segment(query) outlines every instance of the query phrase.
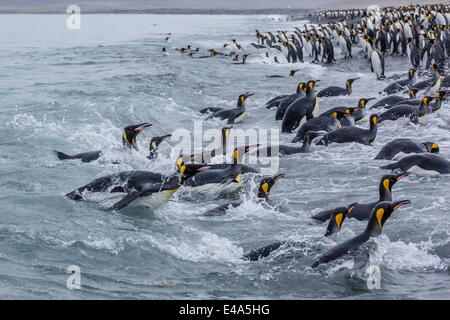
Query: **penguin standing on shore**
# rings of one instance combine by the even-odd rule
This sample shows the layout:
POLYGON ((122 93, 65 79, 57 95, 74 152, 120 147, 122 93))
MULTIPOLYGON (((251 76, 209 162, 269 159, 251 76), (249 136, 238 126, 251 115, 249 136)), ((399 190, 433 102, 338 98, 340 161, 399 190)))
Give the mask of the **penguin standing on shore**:
POLYGON ((381 80, 385 78, 385 64, 384 57, 380 51, 375 47, 374 40, 370 38, 369 37, 369 42, 371 46, 370 51, 370 55, 369 57, 370 61, 371 71, 375 73, 377 77, 377 80, 381 80))

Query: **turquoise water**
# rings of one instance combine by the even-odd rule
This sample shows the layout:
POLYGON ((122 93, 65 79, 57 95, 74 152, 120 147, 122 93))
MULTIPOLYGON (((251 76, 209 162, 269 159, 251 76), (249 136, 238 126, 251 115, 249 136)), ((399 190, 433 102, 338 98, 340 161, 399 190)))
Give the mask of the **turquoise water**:
MULTIPOLYGON (((450 138, 447 126, 450 116, 447 103, 440 115, 431 117, 424 126, 393 124, 380 127, 375 147, 352 145, 326 148, 314 147, 311 154, 293 156, 280 160, 280 171, 287 175, 271 191, 274 207, 267 208, 255 202, 258 177, 247 176, 242 192, 235 195, 245 200, 242 206, 221 217, 203 217, 200 213, 223 200, 186 195, 182 189, 165 205, 153 212, 143 208, 132 208, 117 212, 106 212, 101 202, 76 203, 64 197, 65 193, 97 177, 124 170, 148 170, 167 173, 175 169, 170 140, 162 144, 158 161, 150 162, 146 159, 148 142, 151 137, 170 133, 179 128, 193 130, 194 122, 205 118, 196 111, 208 106, 233 107, 239 94, 249 91, 256 94, 247 101, 248 115, 237 128, 279 128, 280 124, 274 121, 274 110, 266 110, 263 103, 277 94, 293 92, 299 80, 322 79, 321 87, 342 83, 348 78, 359 75, 351 97, 320 99, 321 110, 344 104, 355 105, 358 98, 372 96, 388 83, 375 81, 360 53, 351 63, 343 62, 337 51, 339 63, 329 69, 306 62, 295 66, 284 63, 278 65, 250 46, 256 27, 263 31, 290 30, 304 22, 285 22, 274 16, 142 15, 82 15, 81 30, 67 30, 64 15, 0 15, 0 207, 0 297, 57 299, 80 298, 110 299, 121 298, 246 298, 250 299, 359 298, 450 298, 449 177, 410 176, 394 186, 394 199, 410 199, 413 204, 396 212, 385 225, 383 236, 377 239, 378 248, 371 254, 371 264, 380 267, 383 282, 380 290, 368 290, 364 273, 347 269, 348 263, 340 261, 316 270, 309 268, 314 258, 332 246, 359 233, 366 224, 356 221, 345 221, 342 231, 336 238, 323 239, 325 227, 310 220, 311 213, 357 201, 368 202, 377 198, 378 182, 383 173, 378 167, 383 164, 372 160, 383 144, 399 136, 439 143, 443 155, 449 156, 450 138), (220 48, 234 38, 252 54, 245 66, 233 65, 227 58, 191 59, 173 50, 190 44, 201 49, 220 48), (121 129, 126 125, 148 121, 154 125, 139 136, 140 152, 116 153, 121 144, 121 129), (256 262, 244 262, 239 256, 251 249, 288 238, 303 245, 281 250, 269 258, 256 262), (53 149, 69 153, 103 149, 105 157, 91 163, 56 160, 53 149), (81 290, 66 289, 66 267, 77 264, 81 271, 81 290), (284 74, 297 67, 302 70, 293 78, 266 79, 265 75, 284 74), (168 56, 160 53, 163 46, 168 48, 168 56), (172 35, 168 43, 164 39, 169 31, 172 35)), ((400 57, 387 60, 387 74, 404 73, 408 62, 400 57)), ((223 124, 214 120, 204 122, 204 128, 220 128, 223 124)), ((281 142, 288 143, 293 136, 280 135, 281 142)))

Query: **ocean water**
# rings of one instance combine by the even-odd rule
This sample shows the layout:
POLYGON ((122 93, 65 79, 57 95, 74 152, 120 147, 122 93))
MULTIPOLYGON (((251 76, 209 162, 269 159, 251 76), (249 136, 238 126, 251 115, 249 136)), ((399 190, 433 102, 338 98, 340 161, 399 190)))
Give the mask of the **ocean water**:
MULTIPOLYGON (((276 64, 248 45, 255 40, 255 28, 262 31, 291 30, 305 22, 286 22, 276 16, 140 15, 82 15, 81 30, 67 30, 65 15, 0 15, 0 24, 0 230, 0 298, 65 299, 182 299, 187 298, 264 299, 405 299, 450 298, 449 176, 409 176, 393 187, 394 199, 410 199, 412 204, 395 212, 386 224, 369 263, 381 269, 381 289, 369 290, 365 271, 352 271, 350 261, 340 260, 316 269, 309 268, 315 258, 334 245, 352 237, 364 229, 366 222, 346 220, 340 233, 330 239, 322 237, 326 227, 311 220, 310 215, 319 211, 351 203, 374 201, 378 196, 378 183, 384 172, 377 167, 387 163, 372 160, 382 146, 398 136, 439 143, 443 156, 450 157, 449 104, 445 104, 440 114, 431 116, 424 125, 387 124, 380 126, 375 146, 350 145, 331 147, 312 146, 312 152, 281 159, 279 171, 287 176, 272 188, 272 208, 257 204, 255 195, 259 178, 251 175, 245 178, 244 186, 235 196, 245 200, 243 205, 220 217, 204 217, 201 213, 224 200, 192 194, 182 188, 168 203, 153 212, 143 207, 128 208, 119 212, 106 212, 103 201, 73 202, 63 195, 97 177, 124 170, 147 170, 169 174, 174 168, 170 140, 162 143, 158 160, 151 162, 146 159, 149 138, 182 128, 192 130, 195 122, 206 118, 197 111, 208 106, 233 107, 239 94, 249 91, 256 94, 247 100, 248 116, 234 128, 281 128, 274 118, 275 110, 265 110, 264 103, 275 95, 293 92, 299 80, 320 79, 320 88, 335 84, 343 86, 346 78, 359 76, 350 97, 320 99, 320 111, 339 105, 355 105, 359 98, 375 96, 389 81, 377 81, 357 48, 351 61, 344 61, 336 48, 338 63, 327 67, 306 62, 293 65, 284 62, 276 64), (246 65, 233 65, 228 58, 192 59, 173 50, 190 44, 201 49, 220 48, 234 38, 251 54, 246 65), (116 152, 121 145, 121 131, 124 126, 143 122, 153 123, 139 137, 140 152, 116 152), (296 240, 300 245, 279 250, 268 258, 257 262, 242 261, 243 253, 278 240, 296 240), (96 162, 58 161, 53 149, 69 153, 103 149, 106 155, 96 162), (81 290, 68 290, 66 267, 77 265, 81 272, 81 290), (295 68, 302 70, 293 77, 267 79, 265 75, 284 74, 295 68), (161 54, 162 46, 167 47, 168 55, 161 54), (167 43, 164 39, 169 31, 172 35, 167 43)), ((386 63, 387 75, 404 74, 409 66, 406 58, 388 57, 386 63)), ((211 120, 203 123, 204 128, 222 128, 222 122, 211 120)), ((281 134, 279 143, 289 143, 293 136, 281 134)))

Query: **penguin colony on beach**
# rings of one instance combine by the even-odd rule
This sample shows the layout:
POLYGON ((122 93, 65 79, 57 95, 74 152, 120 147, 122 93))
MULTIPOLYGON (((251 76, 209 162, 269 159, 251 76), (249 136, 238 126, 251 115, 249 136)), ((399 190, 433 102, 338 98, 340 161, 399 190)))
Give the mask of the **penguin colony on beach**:
MULTIPOLYGON (((368 105, 376 97, 360 97, 355 106, 334 106, 319 114, 319 100, 324 97, 347 96, 354 94, 352 86, 360 78, 352 77, 341 83, 316 91, 320 79, 309 79, 297 83, 291 94, 281 94, 269 100, 262 109, 275 109, 274 121, 280 121, 281 133, 294 135, 292 142, 299 146, 281 145, 277 146, 247 145, 234 148, 229 162, 211 164, 211 158, 225 156, 232 126, 244 120, 247 113, 246 102, 254 93, 239 94, 235 108, 206 107, 198 111, 207 119, 221 119, 227 125, 221 129, 221 149, 181 155, 176 159, 176 172, 167 175, 146 171, 126 171, 100 177, 68 193, 67 197, 78 202, 91 193, 115 194, 122 197, 108 209, 119 210, 137 202, 153 209, 168 201, 174 192, 182 186, 205 192, 217 189, 221 195, 233 193, 242 186, 244 173, 260 174, 258 170, 241 162, 245 154, 281 157, 311 152, 311 148, 325 148, 331 144, 354 143, 373 145, 380 125, 401 119, 418 125, 428 115, 440 111, 450 86, 450 75, 446 75, 447 61, 450 55, 450 6, 442 4, 383 8, 377 11, 363 9, 318 11, 311 15, 319 24, 296 27, 293 31, 261 32, 256 29, 256 42, 246 47, 233 38, 220 49, 209 49, 207 54, 201 54, 199 49, 190 45, 175 50, 191 59, 213 59, 221 57, 231 60, 230 64, 245 65, 252 56, 250 52, 265 50, 265 56, 275 63, 288 63, 303 62, 308 58, 313 63, 331 64, 336 62, 335 50, 341 51, 344 60, 362 56, 368 60, 368 68, 378 80, 388 81, 385 72, 385 60, 392 56, 405 56, 410 66, 402 78, 391 81, 378 95, 378 100, 370 108, 373 112, 368 112, 368 105), (368 125, 358 125, 368 119, 368 125)), ((376 201, 355 203, 333 208, 332 204, 324 205, 323 210, 311 216, 318 223, 328 222, 323 236, 336 236, 343 226, 345 218, 364 221, 367 225, 362 233, 316 257, 311 267, 315 268, 346 255, 357 253, 370 238, 380 235, 385 223, 395 210, 409 204, 410 200, 393 200, 392 189, 397 182, 415 173, 450 174, 450 161, 439 154, 440 149, 436 142, 403 138, 400 133, 398 138, 386 144, 374 156, 374 160, 393 161, 379 168, 393 171, 382 176, 379 183, 379 196, 376 201)), ((289 178, 289 174, 282 173, 272 176, 260 177, 256 201, 269 206, 269 194, 273 186, 283 178, 289 178)), ((247 253, 241 258, 253 261, 262 259, 282 247, 299 245, 293 242, 281 240, 247 253)), ((150 123, 125 126, 122 136, 124 150, 137 150, 137 137, 150 123)), ((95 161, 103 155, 101 149, 72 155, 56 151, 59 160, 78 159, 84 162, 95 161)), ((218 216, 226 214, 242 204, 242 200, 227 202, 205 212, 202 216, 218 216)), ((148 161, 157 161, 158 146, 171 135, 167 134, 150 139, 148 161)), ((293 77, 301 73, 301 69, 293 69, 286 75, 267 75, 266 78, 293 77)), ((165 47, 161 50, 166 56, 169 50, 165 47)))

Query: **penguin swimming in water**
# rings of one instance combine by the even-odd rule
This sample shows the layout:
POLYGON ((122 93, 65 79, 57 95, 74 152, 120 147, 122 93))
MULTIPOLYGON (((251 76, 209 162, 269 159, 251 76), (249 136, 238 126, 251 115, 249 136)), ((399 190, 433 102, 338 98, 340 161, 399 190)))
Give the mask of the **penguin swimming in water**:
POLYGON ((199 172, 203 165, 192 164, 182 165, 178 173, 168 176, 147 171, 129 171, 121 172, 98 178, 87 184, 73 191, 66 194, 67 198, 78 201, 85 200, 85 193, 106 193, 110 194, 125 193, 126 195, 122 199, 111 206, 108 210, 119 210, 127 206, 132 202, 139 198, 141 199, 146 198, 147 206, 154 208, 168 201, 170 197, 186 180, 199 172))
POLYGON ((249 54, 245 54, 243 55, 242 56, 242 60, 243 61, 239 62, 232 63, 236 65, 245 64, 248 57, 249 56, 251 55, 249 54))
POLYGON ((401 118, 408 118, 414 123, 418 123, 420 118, 422 118, 431 112, 431 110, 428 106, 429 102, 434 99, 434 97, 426 96, 421 101, 420 106, 411 105, 405 104, 396 105, 384 112, 379 115, 379 123, 389 120, 393 121, 397 120, 401 118))
POLYGON ((366 228, 362 233, 343 243, 337 245, 321 256, 310 267, 315 268, 322 264, 335 260, 347 254, 351 254, 358 250, 363 244, 367 242, 370 238, 379 236, 381 234, 384 224, 394 211, 412 202, 408 200, 403 200, 399 201, 393 202, 386 201, 378 203, 373 210, 366 228))
MULTIPOLYGON (((324 112, 320 115, 319 116, 329 115, 336 111, 346 112, 348 110, 354 121, 361 121, 365 119, 366 118, 366 114, 367 104, 371 101, 376 99, 374 98, 362 98, 360 99, 359 99, 357 107, 353 107, 355 108, 340 106, 342 107, 335 107, 328 110, 324 112)), ((355 124, 350 124, 346 121, 350 118, 348 117, 341 119, 341 122, 342 126, 351 126, 355 124)))
POLYGON ((370 117, 370 125, 369 129, 364 129, 356 127, 346 127, 340 128, 327 134, 320 140, 315 145, 323 145, 327 146, 333 143, 347 143, 354 142, 367 145, 371 145, 375 140, 377 132, 378 125, 377 124, 377 119, 378 119, 376 114, 372 114, 370 117))
POLYGON ((295 101, 287 108, 286 112, 283 117, 282 124, 282 133, 290 133, 294 131, 301 123, 302 119, 306 116, 306 120, 312 119, 317 111, 319 106, 319 102, 314 90, 315 85, 319 80, 311 80, 307 82, 306 96, 295 101))
MULTIPOLYGON (((257 261, 268 256, 273 252, 281 248, 282 247, 295 246, 298 242, 290 241, 278 241, 255 250, 252 250, 241 257, 245 260, 257 261)), ((327 237, 331 236, 337 233, 341 230, 342 225, 353 205, 350 205, 347 209, 347 207, 336 208, 332 215, 326 230, 324 236, 327 237)))
POLYGON ((352 84, 357 80, 361 78, 351 78, 346 81, 346 85, 345 88, 338 87, 336 86, 332 86, 325 88, 318 92, 317 97, 321 97, 342 96, 350 96, 352 93, 352 84))
MULTIPOLYGON (((258 192, 257 196, 259 201, 267 202, 269 199, 269 194, 274 184, 281 180, 285 175, 283 174, 279 174, 272 177, 264 177, 261 181, 258 188, 258 192)), ((215 208, 209 210, 204 213, 203 216, 214 216, 225 215, 227 210, 230 208, 235 208, 240 206, 244 201, 239 199, 234 201, 228 202, 215 208)))
POLYGON ((331 113, 326 113, 322 114, 315 118, 309 120, 300 126, 294 138, 291 142, 293 143, 298 142, 303 140, 305 136, 308 132, 315 132, 324 131, 328 133, 334 131, 342 126, 341 122, 343 117, 347 117, 351 116, 350 109, 346 108, 344 111, 336 110, 331 113))
POLYGON ((390 160, 403 158, 405 155, 413 153, 427 153, 425 152, 434 153, 439 153, 439 148, 437 144, 432 142, 418 142, 410 139, 400 138, 401 139, 396 139, 386 144, 379 152, 374 159, 379 160, 390 160))
MULTIPOLYGON (((358 220, 365 220, 369 219, 371 213, 374 207, 379 203, 385 201, 392 201, 392 188, 396 182, 408 176, 410 174, 405 172, 397 175, 384 175, 381 179, 379 185, 379 196, 378 201, 365 204, 359 203, 354 204, 349 212, 348 217, 350 218, 354 218, 358 220)), ((333 213, 337 209, 330 209, 318 213, 311 217, 312 219, 317 220, 323 222, 329 220, 333 213)))
POLYGON ((158 148, 162 141, 164 141, 166 138, 171 137, 171 133, 167 135, 160 136, 154 137, 152 138, 149 145, 149 155, 146 157, 150 160, 153 160, 157 158, 158 153, 157 152, 158 148))
POLYGON ((417 174, 446 174, 450 173, 450 161, 439 155, 430 153, 423 153, 419 154, 415 154, 407 156, 396 162, 391 164, 380 167, 381 169, 400 170, 417 174))
POLYGON ((382 94, 387 94, 389 95, 397 93, 402 91, 412 85, 413 81, 414 81, 414 77, 416 73, 416 69, 409 69, 407 79, 399 80, 390 84, 379 93, 382 94))
POLYGON ((242 186, 242 166, 236 163, 225 167, 215 168, 207 165, 200 169, 200 171, 190 178, 186 179, 183 184, 186 187, 194 188, 199 191, 211 193, 212 192, 217 192, 221 194, 227 194, 233 192, 242 186))
MULTIPOLYGON (((288 74, 289 77, 293 77, 299 70, 300 72, 300 69, 293 69, 295 70, 290 70, 288 74)), ((270 75, 265 77, 272 78, 282 78, 286 76, 280 75, 270 75)))
POLYGON ((146 128, 151 126, 151 124, 147 123, 140 123, 142 124, 135 125, 131 125, 124 128, 122 135, 122 139, 123 145, 129 148, 133 148, 138 151, 138 145, 137 147, 136 139, 137 135, 141 132, 146 128))
POLYGON ((399 96, 395 95, 391 95, 384 98, 383 98, 374 104, 370 109, 374 109, 382 107, 387 109, 395 105, 408 100, 412 100, 417 98, 416 95, 419 90, 415 89, 411 90, 409 90, 409 98, 407 97, 399 96))
POLYGON ((238 99, 237 106, 235 109, 230 109, 222 110, 215 112, 210 116, 206 119, 217 118, 218 118, 222 120, 227 120, 228 125, 229 124, 233 124, 242 121, 246 114, 245 103, 246 99, 255 94, 250 93, 246 93, 241 95, 240 95, 238 99))
POLYGON ((275 148, 271 146, 259 148, 257 150, 257 155, 260 157, 267 157, 284 156, 301 153, 310 153, 310 147, 312 140, 319 136, 324 134, 320 132, 309 131, 305 134, 303 138, 303 142, 302 146, 298 147, 289 146, 285 145, 279 145, 275 148))
MULTIPOLYGON (((124 146, 138 150, 136 139, 138 134, 151 125, 152 124, 146 123, 142 123, 137 125, 131 125, 124 128, 122 134, 122 141, 124 146)), ((69 155, 65 153, 58 151, 54 150, 59 160, 66 160, 79 159, 83 162, 89 162, 94 161, 101 157, 103 151, 99 150, 93 151, 80 153, 73 155, 69 155)))

